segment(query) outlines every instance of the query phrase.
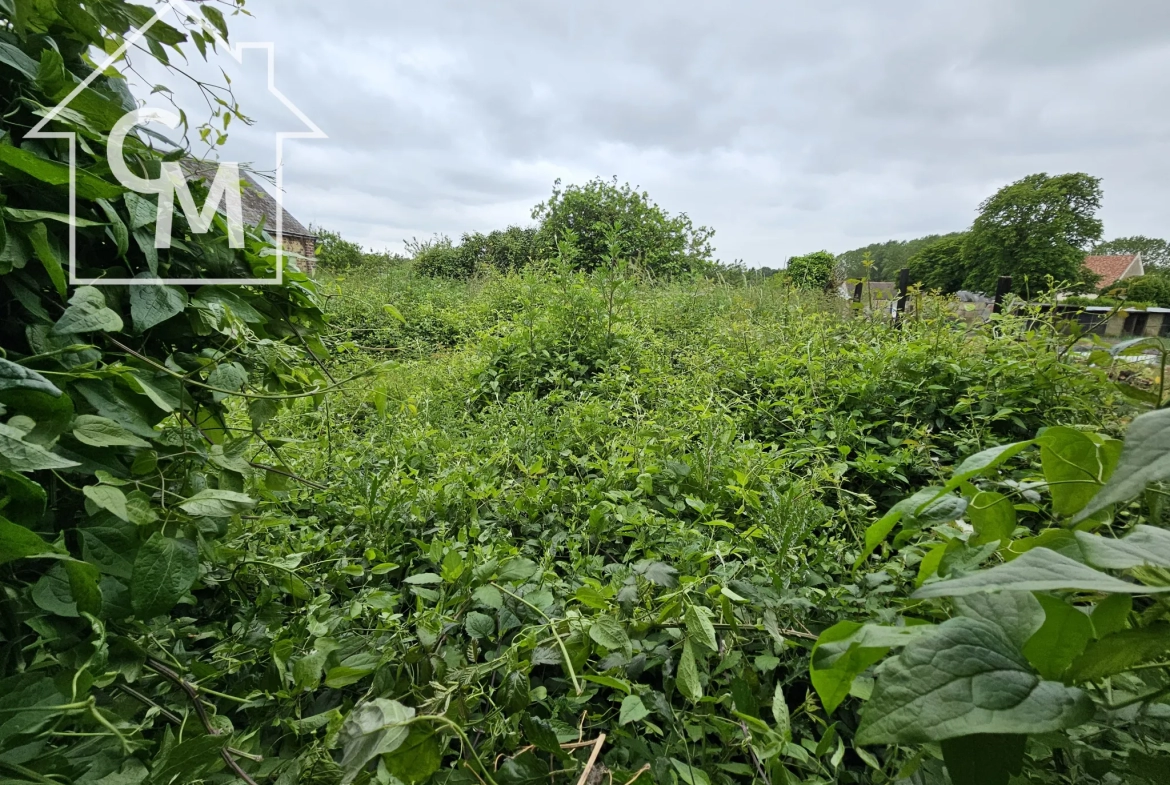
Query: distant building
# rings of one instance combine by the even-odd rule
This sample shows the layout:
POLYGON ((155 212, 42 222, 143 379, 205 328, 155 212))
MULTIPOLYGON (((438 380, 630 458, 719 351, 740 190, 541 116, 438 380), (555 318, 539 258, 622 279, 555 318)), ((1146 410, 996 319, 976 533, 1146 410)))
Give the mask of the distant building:
MULTIPOLYGON (((283 211, 283 221, 281 229, 283 250, 303 256, 305 260, 297 260, 297 266, 304 272, 312 274, 315 270, 318 238, 291 214, 279 206, 275 198, 248 172, 240 168, 244 187, 241 188, 242 221, 249 226, 259 226, 263 219, 263 229, 275 239, 277 229, 275 216, 278 209, 283 211)), ((215 164, 206 164, 186 158, 181 164, 188 179, 214 179, 215 164)))
POLYGON ((1084 263, 1086 267, 1096 274, 1102 276, 1097 288, 1102 290, 1126 278, 1144 275, 1144 268, 1140 253, 1129 255, 1091 255, 1086 257, 1084 263))

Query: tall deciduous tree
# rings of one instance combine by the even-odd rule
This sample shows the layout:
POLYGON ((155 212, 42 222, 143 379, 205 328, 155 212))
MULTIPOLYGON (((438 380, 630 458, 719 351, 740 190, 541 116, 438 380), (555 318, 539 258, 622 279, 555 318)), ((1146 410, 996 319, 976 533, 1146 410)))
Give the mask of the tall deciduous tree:
POLYGON ((964 256, 970 271, 965 283, 966 288, 985 291, 993 290, 998 276, 1012 275, 1014 290, 1019 293, 1040 291, 1047 286, 1047 277, 1051 276, 1058 283, 1083 281, 1084 249, 1101 238, 1103 224, 1096 216, 1103 198, 1099 179, 1083 173, 1075 173, 1052 176, 1042 173, 1028 176, 1003 188, 980 205, 979 212, 964 245, 964 256))
POLYGON ((927 290, 940 290, 945 293, 953 293, 962 288, 969 271, 963 256, 963 251, 966 240, 966 234, 958 234, 948 236, 924 248, 908 260, 912 280, 919 283, 927 290))

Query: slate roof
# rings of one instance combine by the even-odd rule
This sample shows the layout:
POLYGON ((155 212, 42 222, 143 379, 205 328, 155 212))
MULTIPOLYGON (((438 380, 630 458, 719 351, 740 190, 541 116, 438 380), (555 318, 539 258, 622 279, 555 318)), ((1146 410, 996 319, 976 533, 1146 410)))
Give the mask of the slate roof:
MULTIPOLYGON (((265 218, 265 230, 274 235, 276 231, 276 211, 279 207, 276 201, 251 173, 241 168, 242 181, 246 184, 241 190, 242 217, 245 224, 251 226, 259 225, 261 218, 265 218)), ((186 159, 180 162, 188 180, 213 179, 218 164, 190 159, 186 159)), ((286 210, 283 210, 283 220, 282 231, 285 236, 315 237, 315 235, 286 210)))
POLYGON ((1101 276, 1098 286, 1103 288, 1112 284, 1121 278, 1137 258, 1137 255, 1090 255, 1085 258, 1084 264, 1093 272, 1101 276))

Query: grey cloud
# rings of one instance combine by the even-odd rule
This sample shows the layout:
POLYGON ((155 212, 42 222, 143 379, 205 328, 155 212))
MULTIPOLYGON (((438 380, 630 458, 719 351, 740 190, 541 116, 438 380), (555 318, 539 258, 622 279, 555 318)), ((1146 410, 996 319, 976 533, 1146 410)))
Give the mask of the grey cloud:
MULTIPOLYGON (((646 188, 663 206, 716 228, 719 255, 774 266, 788 255, 822 247, 840 251, 866 242, 958 229, 968 225, 980 200, 1005 183, 1036 171, 1087 171, 1105 178, 1107 233, 1163 233, 1162 216, 1170 205, 1165 185, 1170 111, 1159 98, 1170 71, 1170 6, 1160 0, 921 0, 794 2, 747 0, 731 3, 612 0, 570 5, 534 0, 379 2, 372 0, 251 0, 252 19, 233 19, 233 39, 276 42, 279 86, 329 133, 330 139, 289 145, 286 204, 303 220, 335 227, 366 243, 396 247, 405 238, 527 223, 530 206, 546 197, 556 176, 571 181, 612 174, 646 188)), ((257 126, 234 134, 228 152, 246 160, 266 154, 265 136, 284 110, 265 98, 262 80, 252 76, 235 84, 246 111, 256 114, 257 126)))

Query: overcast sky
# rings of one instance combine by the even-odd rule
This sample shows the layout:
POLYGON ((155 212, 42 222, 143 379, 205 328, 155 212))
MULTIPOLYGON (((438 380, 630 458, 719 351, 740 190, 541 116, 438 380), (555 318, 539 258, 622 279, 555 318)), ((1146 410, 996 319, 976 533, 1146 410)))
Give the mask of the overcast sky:
MULTIPOLYGON (((714 228, 719 258, 775 267, 791 255, 822 249, 840 252, 872 242, 959 230, 969 225, 980 200, 1027 173, 1084 171, 1104 179, 1106 235, 1170 236, 1170 100, 1170 3, 1165 0, 819 0, 741 0, 730 2, 632 0, 568 3, 543 0, 248 0, 253 18, 229 18, 233 42, 270 41, 276 45, 276 85, 330 136, 327 140, 290 142, 285 163, 285 205, 300 221, 331 228, 367 246, 399 251, 404 239, 528 224, 532 206, 547 197, 555 179, 578 183, 600 174, 643 187, 661 206, 714 228)), ((253 52, 242 69, 229 63, 236 96, 257 124, 234 133, 223 156, 273 168, 273 131, 302 129, 267 92, 264 57, 253 52)))

